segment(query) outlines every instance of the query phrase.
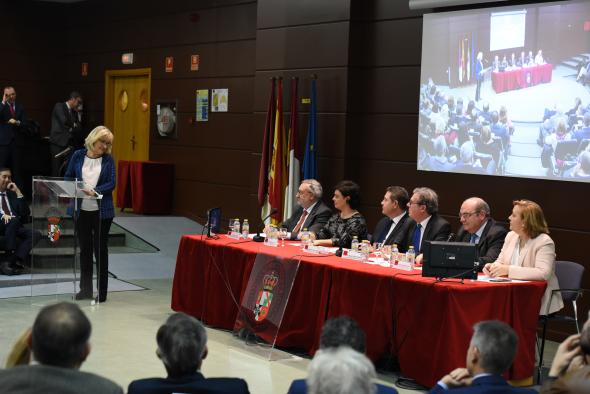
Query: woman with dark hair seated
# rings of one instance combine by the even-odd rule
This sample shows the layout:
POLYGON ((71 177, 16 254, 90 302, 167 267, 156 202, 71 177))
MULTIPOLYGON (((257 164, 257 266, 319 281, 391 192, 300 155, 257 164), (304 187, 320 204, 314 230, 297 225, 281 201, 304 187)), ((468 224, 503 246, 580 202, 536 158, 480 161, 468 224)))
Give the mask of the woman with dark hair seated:
POLYGON ((360 189, 358 185, 351 181, 342 181, 335 187, 333 199, 334 206, 339 212, 331 217, 324 227, 315 235, 314 245, 321 246, 335 246, 349 248, 353 237, 357 236, 360 241, 367 239, 367 228, 365 219, 357 210, 360 204, 360 189))

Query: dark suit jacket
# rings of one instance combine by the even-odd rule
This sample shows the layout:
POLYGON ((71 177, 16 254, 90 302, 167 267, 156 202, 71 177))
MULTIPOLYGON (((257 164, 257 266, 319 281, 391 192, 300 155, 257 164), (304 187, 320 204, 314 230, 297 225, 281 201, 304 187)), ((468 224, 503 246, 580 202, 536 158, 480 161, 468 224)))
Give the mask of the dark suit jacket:
POLYGON ((16 193, 15 193, 7 189, 6 193, 8 202, 13 215, 17 217, 23 224, 28 222, 30 218, 30 210, 29 206, 26 201, 26 198, 17 198, 16 193))
MULTIPOLYGON (((425 229, 424 234, 422 238, 419 251, 416 251, 416 255, 421 254, 425 244, 425 241, 446 241, 451 233, 451 227, 449 223, 443 218, 434 213, 429 221, 425 229)), ((413 221, 412 225, 408 226, 408 234, 407 232, 408 245, 411 245, 412 243, 414 231, 416 227, 416 223, 413 221)))
POLYGON ((20 366, 0 371, 0 391, 4 393, 23 394, 44 394, 48 393, 75 394, 83 393, 88 394, 123 394, 122 388, 113 382, 107 379, 94 374, 73 369, 56 367, 44 365, 27 365, 25 366, 20 366))
POLYGON ((65 102, 61 102, 56 104, 55 105, 52 114, 50 137, 51 143, 65 148, 67 146, 72 142, 71 139, 76 139, 76 135, 81 132, 76 116, 67 106, 65 102))
MULTIPOLYGON (((308 230, 317 234, 324 226, 328 221, 332 215, 332 212, 330 208, 320 200, 316 204, 306 218, 304 223, 300 229, 307 228, 308 230)), ((292 232, 300 218, 304 209, 299 205, 292 216, 283 223, 283 226, 287 228, 289 232, 292 232)), ((291 239, 297 239, 297 233, 291 235, 291 239)))
MULTIPOLYGON (((504 240, 508 231, 502 226, 498 224, 491 218, 489 218, 485 226, 477 246, 480 264, 479 269, 480 273, 485 264, 496 261, 504 244, 504 240)), ((471 234, 466 231, 461 227, 457 234, 456 241, 459 242, 470 242, 471 234)))
POLYGON ((501 376, 495 375, 481 376, 474 380, 470 386, 446 390, 437 384, 430 390, 430 394, 448 393, 457 394, 535 394, 538 392, 528 388, 514 387, 507 383, 501 376))
POLYGON ((9 105, 7 104, 4 105, 0 103, 0 145, 7 145, 11 144, 20 132, 26 125, 27 121, 25 112, 23 107, 16 101, 14 107, 15 112, 15 116, 13 117, 10 111, 9 105), (22 123, 19 126, 15 125, 8 124, 8 121, 12 118, 14 118, 22 123))
MULTIPOLYGON (((291 385, 289 389, 287 394, 307 394, 307 389, 306 382, 303 378, 299 380, 294 380, 291 385)), ((397 390, 396 389, 379 384, 376 384, 377 388, 377 394, 396 394, 397 390)))
MULTIPOLYGON (((409 240, 408 235, 408 227, 415 225, 414 221, 409 216, 407 212, 405 214, 396 225, 394 229, 389 236, 384 242, 385 245, 390 245, 397 244, 399 252, 406 252, 408 247, 409 240)), ((374 243, 391 219, 388 217, 383 217, 378 223, 374 230, 372 237, 374 243)))
POLYGON ((216 394, 214 393, 243 394, 248 394, 249 392, 247 384, 245 380, 237 378, 205 378, 201 373, 197 372, 188 376, 176 379, 168 378, 152 378, 136 380, 131 382, 128 388, 128 394, 161 394, 184 393, 190 394, 199 393, 216 394))

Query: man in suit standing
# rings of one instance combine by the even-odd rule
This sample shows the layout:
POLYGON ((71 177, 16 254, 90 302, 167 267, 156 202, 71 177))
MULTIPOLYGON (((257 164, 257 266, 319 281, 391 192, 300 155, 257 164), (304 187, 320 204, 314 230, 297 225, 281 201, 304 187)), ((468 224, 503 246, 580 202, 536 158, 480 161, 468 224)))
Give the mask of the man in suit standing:
POLYGON ((443 218, 438 215, 438 197, 435 191, 429 188, 423 187, 413 189, 413 194, 408 203, 408 213, 415 223, 408 228, 409 246, 414 246, 416 257, 416 264, 422 264, 422 252, 425 241, 447 241, 452 230, 450 224, 443 218))
POLYGON ((82 131, 77 113, 77 109, 82 100, 81 95, 75 91, 70 94, 69 99, 65 102, 60 102, 55 105, 52 114, 52 118, 50 136, 50 148, 52 164, 52 176, 60 176, 60 169, 67 157, 67 154, 58 158, 54 156, 65 150, 68 146, 76 147, 75 141, 79 141, 81 137, 80 135, 82 131))
POLYGON ((247 383, 243 379, 235 378, 205 378, 200 371, 202 364, 208 353, 206 331, 202 324, 196 319, 183 313, 175 313, 169 317, 159 329, 156 336, 157 346, 156 353, 163 363, 168 374, 168 378, 152 378, 135 380, 130 383, 128 389, 128 394, 145 394, 194 393, 249 394, 247 383))
POLYGON ((508 324, 498 321, 481 321, 474 326, 474 332, 469 345, 466 358, 466 368, 457 368, 444 377, 431 389, 430 393, 435 394, 449 392, 457 394, 483 394, 487 393, 520 394, 532 394, 537 392, 533 389, 513 387, 501 376, 512 364, 517 348, 518 338, 515 332, 508 324))
POLYGON ((323 190, 321 185, 316 179, 307 179, 302 181, 298 189, 297 198, 298 207, 290 218, 285 221, 283 225, 291 234, 291 239, 298 239, 300 231, 306 228, 310 231, 316 233, 323 228, 328 221, 332 214, 331 209, 325 204, 321 200, 323 190))
POLYGON ((29 337, 27 341, 37 364, 33 365, 24 365, 0 371, 0 386, 3 392, 15 394, 51 393, 72 394, 76 393, 101 394, 123 394, 122 388, 110 380, 91 373, 79 371, 80 367, 90 353, 90 347, 89 340, 91 332, 91 323, 82 311, 75 303, 62 302, 44 307, 39 313, 35 320, 29 337))
POLYGON ((478 52, 476 59, 475 70, 475 75, 477 84, 476 85, 476 90, 475 101, 480 101, 481 99, 481 86, 483 81, 484 75, 484 69, 482 59, 483 61, 483 56, 482 52, 478 52))
POLYGON ((385 217, 380 220, 374 230, 372 241, 375 243, 382 243, 385 245, 390 245, 397 244, 399 252, 404 252, 407 250, 408 238, 408 227, 414 223, 409 217, 407 211, 407 204, 409 200, 409 194, 405 188, 398 186, 388 186, 386 190, 385 194, 381 203, 382 208, 382 212, 385 217))
POLYGON ((478 251, 479 261, 480 262, 479 271, 482 271, 485 264, 495 262, 500 253, 507 233, 507 229, 498 224, 491 218, 489 205, 482 199, 477 197, 472 197, 467 199, 462 203, 459 214, 460 221, 462 225, 457 234, 456 240, 459 242, 469 242, 475 244, 478 251))
POLYGON ((16 157, 16 139, 21 139, 24 133, 24 129, 27 125, 27 118, 23 106, 16 102, 16 92, 13 86, 6 86, 4 90, 2 105, 0 105, 0 167, 5 167, 12 168, 14 172, 14 177, 18 184, 22 187, 21 171, 20 167, 23 161, 23 158, 16 157))
POLYGON ((23 224, 29 222, 30 209, 22 193, 16 184, 12 180, 11 170, 7 168, 0 168, 0 235, 3 235, 5 239, 5 260, 0 265, 0 273, 6 275, 16 275, 21 273, 24 268, 23 262, 26 260, 32 248, 33 242, 40 238, 40 233, 24 227, 23 224))

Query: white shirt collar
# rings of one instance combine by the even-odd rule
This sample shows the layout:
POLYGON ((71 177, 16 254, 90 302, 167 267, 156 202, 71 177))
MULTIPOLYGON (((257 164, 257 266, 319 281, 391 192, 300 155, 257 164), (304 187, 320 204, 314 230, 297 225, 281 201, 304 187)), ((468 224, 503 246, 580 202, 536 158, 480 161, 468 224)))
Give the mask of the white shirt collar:
POLYGON ((315 202, 310 206, 307 208, 302 209, 305 211, 307 211, 308 214, 310 214, 312 210, 318 202, 317 200, 316 202, 315 202))
POLYGON ((478 240, 482 238, 481 237, 486 225, 487 225, 488 221, 486 220, 478 230, 475 234, 477 235, 478 239, 478 240))

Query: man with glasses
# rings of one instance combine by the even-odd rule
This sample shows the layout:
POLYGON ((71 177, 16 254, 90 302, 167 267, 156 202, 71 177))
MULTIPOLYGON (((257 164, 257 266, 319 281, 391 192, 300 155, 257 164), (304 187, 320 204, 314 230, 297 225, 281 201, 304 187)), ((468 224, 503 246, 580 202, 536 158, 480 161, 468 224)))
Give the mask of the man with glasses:
POLYGON ((417 264, 422 264, 422 251, 426 241, 447 241, 451 232, 451 226, 446 220, 438 215, 438 197, 435 191, 429 188, 423 187, 413 189, 413 194, 408 203, 408 215, 416 222, 408 228, 409 246, 414 246, 417 264))
POLYGON ((292 216, 283 223, 282 227, 285 227, 291 234, 291 239, 298 239, 299 232, 306 228, 310 231, 316 233, 323 228, 328 221, 332 214, 331 209, 321 201, 322 193, 322 186, 316 179, 306 179, 301 182, 296 196, 298 205, 292 216))
POLYGON ((478 251, 479 261, 479 271, 481 271, 486 263, 492 263, 497 259, 503 246, 507 231, 504 227, 498 224, 491 218, 489 205, 482 199, 477 197, 472 197, 467 199, 462 203, 459 214, 459 218, 462 226, 458 232, 456 240, 459 242, 469 242, 475 244, 478 251))

